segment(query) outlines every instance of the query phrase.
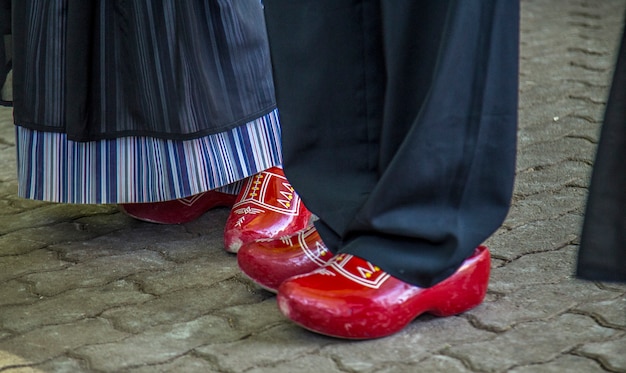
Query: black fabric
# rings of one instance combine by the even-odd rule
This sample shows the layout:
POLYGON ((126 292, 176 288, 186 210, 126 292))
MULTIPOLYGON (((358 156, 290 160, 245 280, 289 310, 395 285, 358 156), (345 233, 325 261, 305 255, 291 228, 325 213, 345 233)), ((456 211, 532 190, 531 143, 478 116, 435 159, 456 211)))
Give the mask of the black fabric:
MULTIPOLYGON (((4 86, 8 74, 12 66, 11 54, 8 46, 5 42, 5 38, 10 37, 11 33, 11 0, 0 0, 0 90, 4 86)), ((10 102, 2 100, 0 96, 0 105, 10 105, 10 102)))
POLYGON ((430 286, 450 276, 476 247, 499 227, 507 214, 513 187, 516 146, 519 18, 519 1, 477 0, 418 1, 414 0, 265 0, 265 6, 278 105, 283 126, 283 151, 285 173, 305 203, 320 219, 316 225, 323 239, 332 251, 354 254, 372 262, 391 274, 407 282, 421 286, 430 286))
POLYGON ((259 0, 145 0, 127 1, 105 0, 15 0, 13 4, 15 17, 14 98, 16 124, 36 130, 68 133, 69 140, 86 141, 134 135, 183 140, 225 131, 255 119, 275 109, 274 91, 262 7, 259 0))
POLYGON ((626 169, 624 163, 626 159, 626 31, 622 38, 606 109, 591 180, 579 250, 576 274, 580 278, 588 280, 626 282, 626 169))

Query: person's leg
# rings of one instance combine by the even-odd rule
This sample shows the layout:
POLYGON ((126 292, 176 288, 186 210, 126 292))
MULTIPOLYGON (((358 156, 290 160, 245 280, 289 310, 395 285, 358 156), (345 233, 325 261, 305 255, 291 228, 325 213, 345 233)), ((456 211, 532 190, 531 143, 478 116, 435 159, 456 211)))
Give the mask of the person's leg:
POLYGON ((585 218, 582 230, 576 273, 579 278, 594 281, 605 281, 626 282, 626 209, 626 175, 623 162, 626 157, 626 32, 624 32, 622 39, 605 113, 604 120, 589 189, 585 218))
POLYGON ((287 175, 306 204, 320 219, 316 227, 331 251, 353 254, 372 262, 399 279, 420 286, 430 286, 451 275, 482 241, 500 225, 507 212, 513 184, 517 101, 518 27, 519 11, 517 1, 397 1, 393 2, 361 1, 302 1, 268 0, 265 4, 279 108, 283 125, 284 166, 287 175))
POLYGON ((379 12, 378 1, 326 0, 292 1, 288 0, 265 0, 266 22, 272 55, 277 100, 282 123, 288 123, 282 128, 283 150, 283 165, 287 176, 310 209, 322 217, 317 227, 330 249, 337 252, 344 231, 377 182, 378 145, 382 115, 384 84, 380 23, 363 20, 364 15, 379 12))

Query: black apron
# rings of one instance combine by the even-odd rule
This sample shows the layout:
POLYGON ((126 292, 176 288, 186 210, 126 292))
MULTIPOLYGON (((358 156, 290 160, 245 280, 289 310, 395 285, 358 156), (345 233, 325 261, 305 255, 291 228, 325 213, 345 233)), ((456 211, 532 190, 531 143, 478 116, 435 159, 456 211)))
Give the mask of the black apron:
POLYGON ((115 0, 14 0, 13 4, 14 24, 14 103, 16 124, 35 130, 67 133, 69 139, 80 141, 107 139, 133 135, 185 140, 228 130, 257 118, 275 109, 271 71, 262 7, 259 0, 135 0, 131 1, 115 0))
MULTIPOLYGON (((11 0, 0 0, 0 89, 2 89, 6 81, 7 75, 11 69, 12 63, 10 44, 5 41, 10 40, 11 32, 11 0)), ((11 103, 4 100, 4 97, 0 97, 0 105, 10 105, 11 103)))

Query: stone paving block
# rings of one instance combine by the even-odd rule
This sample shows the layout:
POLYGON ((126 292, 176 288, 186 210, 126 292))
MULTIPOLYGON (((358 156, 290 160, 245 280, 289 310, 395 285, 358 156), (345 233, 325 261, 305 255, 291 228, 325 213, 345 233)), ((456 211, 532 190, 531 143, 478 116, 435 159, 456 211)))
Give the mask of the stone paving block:
POLYGON ((0 216, 0 234, 3 234, 19 230, 50 225, 69 221, 86 216, 100 214, 106 214, 110 213, 113 207, 106 205, 78 205, 56 204, 42 204, 40 207, 10 216, 0 216))
POLYGON ((269 372, 276 373, 313 372, 342 373, 346 371, 339 369, 333 361, 327 358, 314 355, 304 355, 306 356, 298 357, 275 365, 271 365, 266 367, 261 365, 248 370, 247 373, 265 373, 269 372))
POLYGON ((49 244, 42 240, 37 239, 37 236, 26 236, 23 231, 18 231, 16 232, 12 232, 4 235, 0 235, 0 257, 14 256, 31 252, 40 249, 46 248, 49 244))
POLYGON ((105 343, 82 347, 75 350, 73 355, 87 360, 93 370, 108 372, 117 372, 131 368, 136 368, 147 365, 162 364, 187 354, 191 351, 203 345, 223 343, 240 339, 245 335, 245 331, 234 330, 223 318, 208 315, 192 321, 170 325, 161 325, 140 334, 132 336, 116 343, 105 343))
POLYGON ((45 297, 49 297, 69 290, 78 288, 102 286, 136 273, 145 271, 166 270, 175 264, 167 261, 157 253, 147 250, 138 250, 130 253, 96 258, 92 260, 72 265, 61 271, 52 271, 27 275, 22 278, 33 284, 34 292, 45 297))
POLYGON ((66 356, 62 356, 55 359, 50 360, 44 363, 37 365, 35 368, 39 369, 44 372, 65 373, 90 373, 89 369, 80 361, 71 358, 66 356))
POLYGON ((213 368, 213 364, 203 359, 189 355, 185 355, 172 361, 161 364, 150 365, 124 370, 128 373, 168 373, 172 372, 191 373, 226 373, 223 371, 219 371, 213 368))
POLYGON ((626 372, 626 334, 622 333, 621 337, 617 339, 608 341, 603 341, 592 343, 586 343, 576 351, 585 356, 596 359, 608 370, 615 372, 626 372))
POLYGON ((585 139, 577 138, 565 138, 552 141, 530 145, 521 150, 517 159, 517 165, 518 169, 526 170, 532 168, 537 168, 549 166, 553 164, 565 161, 577 161, 593 163, 595 157, 596 145, 585 139))
POLYGON ((602 325, 610 327, 619 328, 626 330, 626 293, 616 298, 604 301, 583 304, 576 307, 576 310, 590 315, 599 320, 602 325))
POLYGON ((566 214, 583 215, 587 196, 587 190, 582 188, 564 188, 554 192, 545 192, 515 199, 514 204, 510 210, 504 223, 503 227, 509 230, 528 224, 531 222, 557 218, 566 214))
POLYGON ((464 317, 435 318, 426 315, 417 319, 403 331, 391 338, 369 341, 363 341, 356 343, 332 344, 320 350, 320 354, 331 357, 341 366, 350 371, 377 373, 380 366, 392 365, 398 362, 411 365, 420 366, 420 362, 432 354, 450 347, 471 342, 487 341, 497 337, 494 333, 476 328, 469 323, 464 317))
MULTIPOLYGON (((551 141, 558 141, 568 137, 580 138, 588 141, 596 148, 600 133, 599 129, 600 117, 597 118, 584 116, 578 116, 575 114, 566 114, 566 117, 560 117, 557 121, 553 117, 549 119, 547 123, 542 123, 542 126, 534 125, 532 127, 520 132, 518 136, 518 158, 524 157, 528 151, 529 147, 539 143, 545 143, 551 141)), ((518 162, 517 171, 524 171, 528 166, 518 162)), ((543 151, 546 148, 538 148, 543 151)))
POLYGON ((591 166, 582 162, 567 161, 538 169, 529 169, 517 174, 517 179, 515 183, 515 193, 520 194, 524 196, 534 194, 551 191, 557 191, 566 186, 570 186, 574 185, 584 187, 588 186, 588 181, 591 174, 591 166))
POLYGON ((605 340, 617 334, 617 331, 599 326, 590 318, 580 315, 564 314, 552 320, 530 322, 518 325, 515 329, 501 335, 490 341, 477 342, 449 348, 445 353, 467 362, 471 365, 472 369, 487 372, 503 372, 512 367, 551 361, 584 342, 605 340))
POLYGON ((22 333, 47 325, 65 324, 88 318, 95 317, 108 309, 119 306, 143 302, 153 297, 136 290, 134 284, 123 280, 95 288, 89 288, 70 290, 50 298, 43 298, 32 304, 9 306, 4 307, 0 313, 0 329, 4 329, 22 333))
POLYGON ((13 125, 13 121, 12 108, 8 107, 0 106, 0 122, 2 130, 0 133, 0 144, 5 145, 14 145, 15 129, 13 125))
MULTIPOLYGON (((178 225, 157 225, 139 222, 120 214, 120 218, 129 219, 132 221, 129 227, 123 230, 113 232, 84 242, 68 243, 61 245, 53 245, 49 248, 60 253, 60 257, 66 260, 76 262, 85 262, 99 257, 115 255, 125 254, 135 251, 154 248, 162 242, 166 242, 170 240, 180 241, 194 237, 185 231, 185 227, 178 225)), ((179 250, 184 251, 185 247, 179 247, 179 250)))
POLYGON ((228 253, 224 250, 224 242, 221 236, 219 240, 212 236, 202 236, 196 237, 188 233, 187 236, 180 240, 169 240, 165 242, 157 242, 151 245, 149 249, 157 251, 169 260, 179 263, 183 263, 200 258, 206 259, 215 263, 212 267, 224 266, 227 267, 236 267, 236 256, 232 254, 228 253))
MULTIPOLYGON (((9 280, 15 279, 30 273, 56 270, 70 266, 70 263, 59 260, 58 261, 56 253, 46 250, 35 250, 23 255, 11 256, 0 256, 0 284, 1 284, 9 280)), ((0 247, 0 252, 2 252, 2 247, 0 247)))
MULTIPOLYGON (((19 369, 16 367, 27 365, 31 363, 29 361, 21 357, 8 352, 0 350, 0 371, 6 371, 10 370, 19 369), (16 368, 9 368, 14 367, 16 368)), ((33 373, 35 370, 29 367, 33 373)))
POLYGON ((11 337, 15 335, 11 332, 7 330, 0 329, 0 340, 3 340, 11 337))
POLYGON ((117 308, 104 312, 101 316, 110 320, 118 329, 127 331, 136 334, 156 325, 173 324, 192 320, 217 310, 236 305, 258 303, 264 298, 264 294, 248 292, 245 285, 234 281, 223 281, 207 287, 180 289, 168 294, 161 295, 143 303, 117 308))
POLYGON ((613 299, 617 296, 614 292, 602 290, 593 284, 575 280, 566 280, 556 284, 539 284, 532 286, 527 286, 515 292, 504 294, 492 301, 487 301, 465 314, 472 320, 475 326, 489 330, 504 332, 521 323, 536 320, 546 320, 551 319, 562 313, 586 303, 613 299))
POLYGON ((469 373, 473 372, 469 368, 465 367, 460 360, 447 356, 437 355, 433 355, 418 363, 412 364, 407 364, 401 361, 394 364, 382 367, 376 369, 376 373, 444 373, 469 373))
MULTIPOLYGON (((236 259, 220 252, 217 255, 204 249, 204 253, 197 251, 202 257, 192 259, 186 262, 176 263, 167 271, 149 272, 133 275, 132 279, 137 282, 141 283, 143 291, 157 295, 173 292, 172 291, 183 288, 209 286, 233 277, 239 275, 240 271, 236 264, 236 259)), ((183 246, 183 241, 177 241, 179 248, 183 246)), ((189 251, 186 246, 184 251, 189 251)))
POLYGON ((11 181, 9 182, 0 182, 0 216, 10 216, 47 205, 50 203, 45 202, 25 199, 17 197, 18 190, 17 185, 17 181, 11 181))
POLYGON ((12 146, 10 147, 4 147, 0 148, 0 159, 2 159, 0 170, 0 181, 4 182, 16 179, 16 167, 14 166, 16 162, 16 157, 15 150, 12 146))
POLYGON ((90 226, 79 222, 76 221, 72 222, 67 222, 34 228, 29 228, 7 234, 0 236, 0 246, 1 248, 0 255, 13 255, 25 253, 32 250, 56 244, 77 241, 82 242, 93 238, 108 232, 107 226, 90 226))
POLYGON ((41 363, 65 354, 78 348, 93 343, 103 343, 119 341, 128 336, 127 334, 116 330, 104 319, 97 318, 93 319, 85 319, 67 324, 45 326, 20 335, 14 338, 7 340, 0 341, 0 351, 7 351, 23 358, 30 363, 41 363))
POLYGON ((571 279, 575 268, 577 250, 578 246, 568 246, 562 249, 553 251, 527 254, 507 264, 503 267, 492 269, 490 279, 489 290, 501 293, 510 293, 515 290, 531 285, 552 284, 557 284, 567 279, 571 279))
POLYGON ((223 235, 225 224, 230 212, 230 208, 220 207, 209 211, 199 218, 193 221, 184 224, 185 229, 190 233, 199 234, 197 235, 207 236, 212 239, 220 240, 223 248, 223 235))
POLYGON ((4 283, 0 283, 0 313, 3 306, 11 305, 24 304, 29 304, 34 302, 40 298, 32 293, 29 288, 25 283, 16 281, 8 281, 4 283))
POLYGON ((509 373, 579 373, 606 373, 607 371, 597 362, 592 359, 570 355, 564 355, 548 362, 539 364, 533 363, 529 365, 516 367, 507 371, 509 373))
POLYGON ((228 307, 215 311, 215 315, 223 317, 228 321, 230 325, 237 329, 248 330, 253 333, 257 333, 263 330, 274 327, 279 324, 284 323, 291 323, 279 312, 275 298, 267 293, 268 298, 258 303, 252 304, 246 304, 228 307))
POLYGON ((229 343, 213 343, 196 349, 197 354, 216 363, 221 370, 228 372, 242 372, 258 366, 272 366, 278 363, 295 359, 299 359, 306 355, 314 353, 322 346, 339 342, 333 339, 307 332, 292 324, 277 326, 256 334, 251 335, 245 339, 229 343))
POLYGON ((557 250, 566 246, 577 240, 582 222, 582 217, 578 215, 567 214, 558 218, 549 220, 532 221, 525 225, 520 226, 503 234, 497 234, 489 238, 486 243, 490 248, 493 256, 500 259, 513 260, 527 254, 557 250))

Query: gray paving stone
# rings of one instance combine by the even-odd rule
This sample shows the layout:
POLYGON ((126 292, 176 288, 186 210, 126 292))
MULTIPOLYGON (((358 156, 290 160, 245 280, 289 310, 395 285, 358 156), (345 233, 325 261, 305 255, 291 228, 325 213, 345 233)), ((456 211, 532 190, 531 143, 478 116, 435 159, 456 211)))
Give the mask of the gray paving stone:
POLYGON ((35 302, 39 297, 34 294, 30 291, 29 286, 22 282, 20 282, 13 280, 15 281, 8 281, 4 283, 0 284, 0 307, 10 305, 25 304, 29 304, 35 302))
MULTIPOLYGON (((599 139, 599 124, 601 120, 602 111, 598 109, 598 113, 593 113, 594 116, 584 115, 577 113, 553 113, 549 118, 547 114, 537 119, 540 123, 533 123, 529 124, 528 128, 519 132, 518 139, 518 159, 522 159, 530 155, 530 146, 535 146, 534 152, 548 151, 546 144, 553 141, 559 141, 565 138, 576 138, 583 139, 596 146, 599 139)), ((518 161, 517 169, 522 171, 529 167, 518 161)), ((530 121, 531 118, 525 118, 530 121)))
MULTIPOLYGON (((271 297, 255 304, 246 304, 223 308, 213 313, 228 320, 229 324, 236 329, 247 330, 253 333, 257 333, 266 329, 274 327, 279 324, 289 322, 280 312, 277 312, 277 308, 275 297, 271 297)), ((266 293, 264 296, 268 296, 266 293)))
POLYGON ((0 284, 10 280, 18 278, 27 274, 61 269, 69 266, 70 263, 59 260, 58 261, 56 253, 46 250, 35 250, 23 255, 15 256, 0 256, 0 284))
POLYGON ((548 166, 565 161, 578 161, 592 163, 595 157, 596 145, 588 140, 583 138, 573 138, 569 137, 548 142, 542 143, 531 144, 520 150, 517 165, 518 169, 526 170, 532 168, 539 168, 548 166))
POLYGON ((198 259, 205 259, 215 264, 208 264, 209 268, 217 269, 219 267, 231 267, 236 268, 233 266, 235 255, 225 252, 223 238, 220 234, 219 240, 212 236, 204 235, 197 237, 193 236, 189 233, 181 239, 172 239, 165 242, 157 242, 150 245, 150 249, 158 252, 169 260, 181 264, 198 259))
POLYGON ((492 301, 487 301, 465 314, 473 321, 476 326, 484 329, 502 332, 510 330, 518 324, 535 320, 547 320, 552 319, 565 312, 585 303, 614 299, 616 294, 610 291, 603 291, 596 287, 585 282, 574 280, 567 280, 554 284, 539 284, 525 287, 517 291, 504 294, 492 301))
POLYGON ((27 229, 65 222, 86 216, 100 214, 107 214, 111 212, 114 207, 106 205, 76 205, 54 204, 42 204, 40 207, 10 216, 0 216, 0 234, 4 234, 23 229, 27 229))
POLYGON ((104 311, 114 307, 146 301, 152 297, 137 290, 133 284, 122 280, 94 288, 87 288, 70 290, 50 298, 43 298, 32 304, 8 306, 4 307, 0 313, 0 329, 4 329, 22 333, 47 325, 65 324, 88 318, 96 317, 104 311))
POLYGON ((50 297, 77 288, 103 286, 117 280, 120 280, 132 274, 145 271, 166 270, 175 264, 164 259, 157 253, 147 250, 139 250, 131 253, 96 258, 92 260, 67 267, 60 271, 52 271, 27 275, 22 278, 33 284, 35 292, 45 297, 50 297))
POLYGON ((17 181, 1 182, 0 180, 0 216, 11 216, 17 214, 43 206, 48 205, 46 202, 37 201, 24 199, 17 197, 18 190, 17 181))
POLYGON ((309 333, 292 324, 276 326, 257 334, 253 334, 244 340, 240 340, 228 343, 215 343, 195 349, 199 355, 216 363, 221 370, 228 372, 242 372, 259 366, 263 367, 272 366, 278 363, 295 359, 299 359, 306 355, 314 353, 322 346, 333 343, 339 343, 335 340, 309 333))
POLYGON ((472 372, 469 368, 465 367, 460 360, 448 356, 438 355, 433 355, 418 363, 414 364, 406 364, 403 362, 399 362, 376 370, 376 373, 413 373, 417 372, 422 373, 467 373, 472 372))
POLYGON ((188 355, 181 356, 183 357, 173 359, 173 361, 161 364, 150 365, 134 368, 126 369, 125 372, 130 373, 167 373, 171 372, 198 373, 224 373, 224 371, 214 370, 213 364, 203 359, 188 355))
POLYGON ((501 230, 505 235, 508 231, 533 222, 551 219, 556 219, 566 214, 583 215, 587 193, 587 189, 581 188, 566 188, 555 191, 545 192, 524 197, 516 198, 514 203, 503 225, 506 231, 501 230))
POLYGON ((527 254, 557 250, 569 245, 577 240, 582 222, 582 217, 578 215, 567 214, 560 217, 549 220, 532 221, 525 225, 520 226, 510 231, 490 237, 486 242, 490 248, 493 256, 510 261, 527 254))
POLYGON ((552 284, 557 284, 567 279, 571 279, 575 266, 578 246, 567 246, 561 249, 552 251, 527 254, 501 267, 492 270, 489 287, 490 290, 501 293, 510 293, 521 288, 531 285, 552 284))
POLYGON ((626 296, 624 294, 616 298, 604 301, 583 304, 576 307, 576 310, 588 314, 597 319, 603 325, 616 328, 620 328, 626 330, 626 296))
POLYGON ((591 166, 583 162, 569 161, 563 161, 563 162, 538 169, 529 169, 517 174, 517 179, 515 183, 515 193, 520 194, 524 196, 534 194, 551 191, 556 191, 567 186, 578 186, 585 187, 588 183, 589 178, 591 174, 591 166))
POLYGON ((56 358, 35 366, 36 369, 41 372, 68 373, 88 373, 90 370, 85 366, 83 362, 65 356, 60 357, 56 358))
MULTIPOLYGON (((240 274, 238 267, 233 262, 233 258, 221 253, 214 255, 205 248, 202 257, 191 259, 182 263, 177 263, 166 271, 146 272, 131 276, 133 280, 141 284, 143 290, 151 294, 159 295, 169 293, 175 290, 184 288, 208 286, 234 277, 240 274)), ((180 248, 181 242, 178 242, 180 248)))
POLYGON ((565 372, 578 373, 605 373, 607 372, 599 363, 592 359, 570 355, 563 355, 552 361, 544 363, 536 364, 535 363, 528 365, 514 368, 507 371, 510 373, 561 373, 565 372))
POLYGON ((75 355, 88 361, 92 369, 107 372, 117 372, 146 365, 162 364, 187 354, 198 347, 208 344, 214 344, 237 340, 243 337, 247 332, 235 330, 222 318, 208 315, 192 321, 170 325, 161 325, 140 334, 129 337, 120 342, 96 344, 79 348, 73 351, 75 355))
POLYGON ((263 373, 267 372, 278 373, 309 372, 320 371, 318 372, 339 373, 346 372, 344 370, 339 369, 333 361, 327 358, 315 355, 308 355, 289 360, 278 364, 265 367, 263 366, 258 366, 246 371, 249 373, 263 373))
POLYGON ((27 362, 31 363, 41 363, 60 356, 79 347, 94 343, 104 343, 108 342, 119 341, 128 336, 127 334, 113 329, 107 321, 99 318, 93 319, 82 319, 71 323, 46 326, 25 333, 12 339, 0 341, 0 350, 8 351, 18 356, 28 356, 27 362))
POLYGON ((494 333, 474 327, 463 317, 438 318, 426 316, 417 319, 407 328, 392 338, 348 344, 331 345, 323 348, 320 353, 328 356, 350 371, 365 372, 378 372, 379 367, 391 365, 397 362, 417 366, 430 355, 456 345, 460 345, 470 342, 488 341, 496 337, 494 333))
MULTIPOLYGON (((60 257, 67 261, 78 262, 85 262, 100 257, 121 255, 136 251, 157 248, 160 243, 170 240, 178 241, 194 237, 185 231, 184 226, 157 226, 150 224, 133 221, 128 228, 103 235, 89 241, 65 243, 61 245, 53 245, 49 248, 59 253, 60 257)), ((127 219, 128 218, 120 214, 121 218, 127 219)), ((179 250, 185 250, 183 245, 179 250)))
MULTIPOLYGON (((27 236, 21 230, 16 232, 13 232, 0 236, 0 247, 3 247, 0 257, 5 257, 18 255, 28 253, 38 249, 42 249, 48 246, 48 243, 43 240, 39 239, 39 236, 27 236)), ((34 231, 37 229, 33 229, 30 231, 34 231)))
POLYGON ((451 347, 445 353, 470 363, 473 369, 488 372, 503 372, 512 367, 551 361, 585 341, 605 340, 618 333, 614 330, 599 326, 590 318, 578 315, 565 314, 548 321, 538 321, 521 324, 509 332, 501 334, 493 340, 467 344, 462 346, 451 347))
POLYGON ((199 288, 193 288, 179 289, 173 292, 155 297, 145 302, 138 304, 120 307, 103 312, 101 316, 109 319, 119 329, 135 334, 146 330, 152 326, 178 323, 193 320, 199 317, 220 309, 236 305, 259 303, 265 294, 248 292, 245 285, 232 281, 225 281, 199 288))
POLYGON ((593 343, 586 343, 576 351, 583 355, 597 359, 606 369, 615 372, 626 372, 626 334, 622 333, 621 338, 607 341, 601 341, 593 343))

